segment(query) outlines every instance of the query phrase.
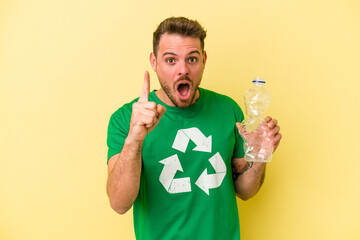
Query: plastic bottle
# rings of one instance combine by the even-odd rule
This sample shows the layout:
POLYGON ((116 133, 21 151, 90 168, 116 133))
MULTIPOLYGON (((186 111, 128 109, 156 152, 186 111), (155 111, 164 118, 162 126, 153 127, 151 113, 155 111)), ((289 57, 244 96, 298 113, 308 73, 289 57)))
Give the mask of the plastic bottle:
POLYGON ((240 133, 245 141, 244 147, 245 153, 244 160, 251 162, 270 162, 273 150, 272 144, 270 144, 270 139, 267 134, 268 134, 269 129, 265 121, 263 116, 267 109, 269 105, 270 101, 270 96, 265 88, 265 81, 257 77, 253 81, 253 85, 248 89, 246 90, 244 100, 245 100, 246 112, 248 116, 242 123, 246 131, 240 133))

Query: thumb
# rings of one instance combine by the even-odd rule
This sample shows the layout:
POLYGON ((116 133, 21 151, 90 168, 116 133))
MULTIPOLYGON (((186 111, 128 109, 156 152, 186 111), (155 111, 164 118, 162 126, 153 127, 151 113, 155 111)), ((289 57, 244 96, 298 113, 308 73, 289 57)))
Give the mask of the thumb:
POLYGON ((150 79, 149 72, 147 71, 145 71, 144 78, 144 82, 142 91, 140 96, 138 102, 148 102, 148 100, 150 92, 150 79))
POLYGON ((239 134, 244 137, 247 137, 245 136, 249 133, 248 132, 243 125, 239 122, 238 123, 237 121, 236 126, 238 129, 239 134))
POLYGON ((165 112, 166 110, 166 109, 163 105, 159 104, 157 106, 157 111, 159 115, 158 116, 158 117, 159 122, 165 112))

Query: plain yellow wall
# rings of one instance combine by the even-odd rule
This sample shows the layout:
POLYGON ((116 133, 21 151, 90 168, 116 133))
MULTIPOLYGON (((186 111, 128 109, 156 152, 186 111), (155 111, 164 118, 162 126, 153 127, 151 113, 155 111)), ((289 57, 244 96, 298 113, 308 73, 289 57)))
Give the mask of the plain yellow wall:
MULTIPOLYGON (((268 114, 277 118, 282 129, 283 140, 267 169, 265 183, 257 196, 246 202, 238 200, 242 240, 359 239, 360 193, 359 123, 360 57, 360 4, 358 0, 313 0, 297 1, 289 0, 159 1, 31 0, 1 0, 0 6, 0 239, 9 240, 32 239, 134 239, 131 211, 123 216, 117 215, 109 206, 105 190, 107 174, 106 157, 106 134, 109 117, 117 108, 141 94, 144 70, 151 70, 148 58, 151 51, 152 33, 160 21, 169 16, 185 16, 199 20, 208 31, 205 47, 209 56, 201 86, 232 96, 243 108, 243 94, 253 77, 260 76, 266 80, 272 100, 268 114)), ((159 87, 154 71, 150 71, 152 89, 159 87)))

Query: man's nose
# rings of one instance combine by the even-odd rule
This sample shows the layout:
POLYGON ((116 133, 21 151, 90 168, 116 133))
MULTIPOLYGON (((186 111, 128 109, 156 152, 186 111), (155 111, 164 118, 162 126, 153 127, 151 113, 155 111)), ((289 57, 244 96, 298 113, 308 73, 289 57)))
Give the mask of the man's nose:
POLYGON ((189 72, 188 67, 186 61, 180 61, 178 67, 178 75, 187 75, 189 72))

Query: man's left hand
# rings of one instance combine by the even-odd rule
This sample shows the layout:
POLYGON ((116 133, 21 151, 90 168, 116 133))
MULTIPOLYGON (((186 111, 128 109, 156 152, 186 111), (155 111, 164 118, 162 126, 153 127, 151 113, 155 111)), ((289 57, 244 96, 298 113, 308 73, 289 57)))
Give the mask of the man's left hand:
POLYGON ((281 133, 279 133, 280 129, 281 128, 277 125, 278 123, 279 122, 275 119, 273 119, 269 116, 268 115, 265 119, 269 128, 268 136, 271 140, 271 144, 273 144, 273 150, 274 152, 277 148, 279 144, 282 137, 281 133))

